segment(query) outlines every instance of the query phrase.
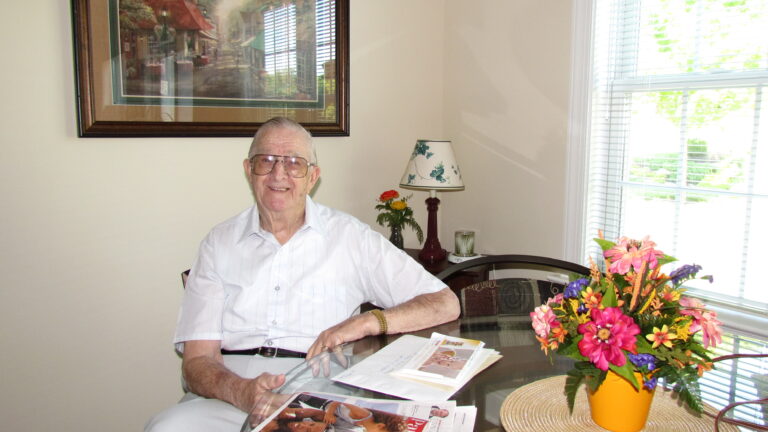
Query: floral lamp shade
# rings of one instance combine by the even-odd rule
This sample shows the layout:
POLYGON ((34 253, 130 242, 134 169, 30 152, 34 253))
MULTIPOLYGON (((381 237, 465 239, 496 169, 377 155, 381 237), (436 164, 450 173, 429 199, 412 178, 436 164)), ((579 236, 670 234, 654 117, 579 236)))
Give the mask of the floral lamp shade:
POLYGON ((412 189, 429 190, 430 196, 426 201, 428 213, 428 221, 427 238, 423 248, 419 254, 419 260, 423 262, 434 263, 441 261, 446 257, 446 252, 440 244, 437 233, 437 212, 440 201, 436 196, 436 191, 456 191, 464 189, 464 184, 450 141, 424 140, 418 140, 410 157, 404 174, 400 182, 401 187, 412 189))
POLYGON ((438 190, 464 190, 464 185, 460 171, 455 159, 451 141, 417 140, 416 144, 400 183, 401 187, 415 189, 438 190))

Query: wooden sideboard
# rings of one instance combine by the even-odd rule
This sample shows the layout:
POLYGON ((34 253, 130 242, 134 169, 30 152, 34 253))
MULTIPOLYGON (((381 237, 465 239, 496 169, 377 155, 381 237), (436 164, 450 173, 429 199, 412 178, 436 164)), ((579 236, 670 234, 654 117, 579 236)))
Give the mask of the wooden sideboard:
MULTIPOLYGON (((487 279, 488 275, 488 268, 478 268, 478 269, 468 270, 457 273, 446 280, 446 283, 459 297, 461 288, 474 283, 487 279)), ((407 253, 424 267, 428 271, 434 275, 436 275, 454 264, 446 259, 433 263, 426 263, 419 260, 418 255, 421 249, 414 249, 406 248, 405 251, 407 253)))

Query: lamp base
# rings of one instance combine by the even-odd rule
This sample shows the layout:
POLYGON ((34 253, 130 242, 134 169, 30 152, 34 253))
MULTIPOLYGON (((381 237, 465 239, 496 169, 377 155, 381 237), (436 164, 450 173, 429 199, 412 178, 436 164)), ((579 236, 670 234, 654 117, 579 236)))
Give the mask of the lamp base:
POLYGON ((423 262, 433 264, 443 260, 446 258, 447 254, 446 250, 441 248, 438 242, 437 248, 430 248, 424 247, 419 254, 419 260, 423 262))
POLYGON ((423 248, 419 254, 419 260, 423 262, 432 264, 443 260, 446 258, 447 252, 441 246, 437 234, 437 212, 440 201, 437 197, 428 197, 426 201, 428 213, 428 223, 427 238, 423 248))

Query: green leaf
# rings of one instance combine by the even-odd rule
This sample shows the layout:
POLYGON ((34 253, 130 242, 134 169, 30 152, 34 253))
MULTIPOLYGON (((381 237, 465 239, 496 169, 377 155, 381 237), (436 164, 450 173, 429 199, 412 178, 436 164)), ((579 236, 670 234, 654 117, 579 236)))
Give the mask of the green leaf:
POLYGON ((638 390, 640 389, 640 385, 634 375, 634 371, 631 363, 628 358, 623 366, 619 367, 610 363, 609 369, 621 376, 627 380, 638 390))
POLYGON ((585 380, 589 391, 593 392, 597 390, 606 378, 607 373, 596 368, 595 369, 596 372, 592 375, 586 375, 585 380))
POLYGON ((615 291, 609 283, 604 286, 603 298, 602 296, 601 304, 605 307, 617 307, 618 303, 615 291))
POLYGON ((655 374, 660 378, 664 378, 668 385, 672 385, 672 390, 677 393, 680 398, 693 410, 700 413, 704 410, 700 394, 700 390, 698 382, 698 376, 695 368, 687 367, 681 369, 677 369, 668 365, 662 368, 655 374))
POLYGON ((586 358, 581 355, 578 349, 578 343, 583 337, 583 335, 578 335, 560 345, 558 349, 557 348, 557 353, 561 355, 570 357, 579 360, 586 360, 586 358))
POLYGON ((419 243, 423 242, 423 234, 422 230, 418 224, 413 220, 411 219, 407 219, 409 220, 405 220, 405 224, 407 225, 415 231, 419 243))
POLYGON ((653 349, 651 343, 647 341, 644 334, 642 332, 636 336, 636 348, 639 354, 640 353, 656 355, 656 350, 653 349))
POLYGON ((657 259, 658 263, 659 268, 660 267, 666 264, 677 261, 677 259, 671 256, 665 254, 664 256, 657 259))
POLYGON ((593 239, 595 240, 604 252, 614 247, 616 243, 603 239, 597 238, 593 239))
POLYGON ((572 414, 574 404, 577 391, 583 381, 584 377, 579 369, 573 369, 568 371, 564 390, 567 398, 569 413, 572 414))

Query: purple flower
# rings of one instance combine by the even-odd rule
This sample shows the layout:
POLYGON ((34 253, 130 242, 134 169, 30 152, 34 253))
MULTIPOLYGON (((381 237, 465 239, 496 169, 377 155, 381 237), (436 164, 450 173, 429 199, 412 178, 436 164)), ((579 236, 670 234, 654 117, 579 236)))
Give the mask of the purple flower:
POLYGON ((670 278, 675 285, 687 279, 696 275, 702 268, 701 266, 696 264, 690 265, 686 264, 678 268, 669 274, 670 278))
POLYGON ((577 309, 577 313, 581 314, 585 314, 589 310, 587 306, 583 303, 579 305, 579 306, 577 309))
POLYGON ((656 367, 655 363, 656 359, 653 355, 649 354, 633 354, 629 353, 628 356, 630 360, 636 367, 641 368, 646 365, 648 372, 653 371, 656 367))
POLYGON ((580 291, 589 284, 589 280, 585 278, 583 278, 570 282, 566 287, 564 291, 564 298, 575 298, 579 297, 580 291))
POLYGON ((645 381, 644 386, 645 388, 649 390, 653 390, 656 387, 658 379, 657 377, 653 377, 645 381))

